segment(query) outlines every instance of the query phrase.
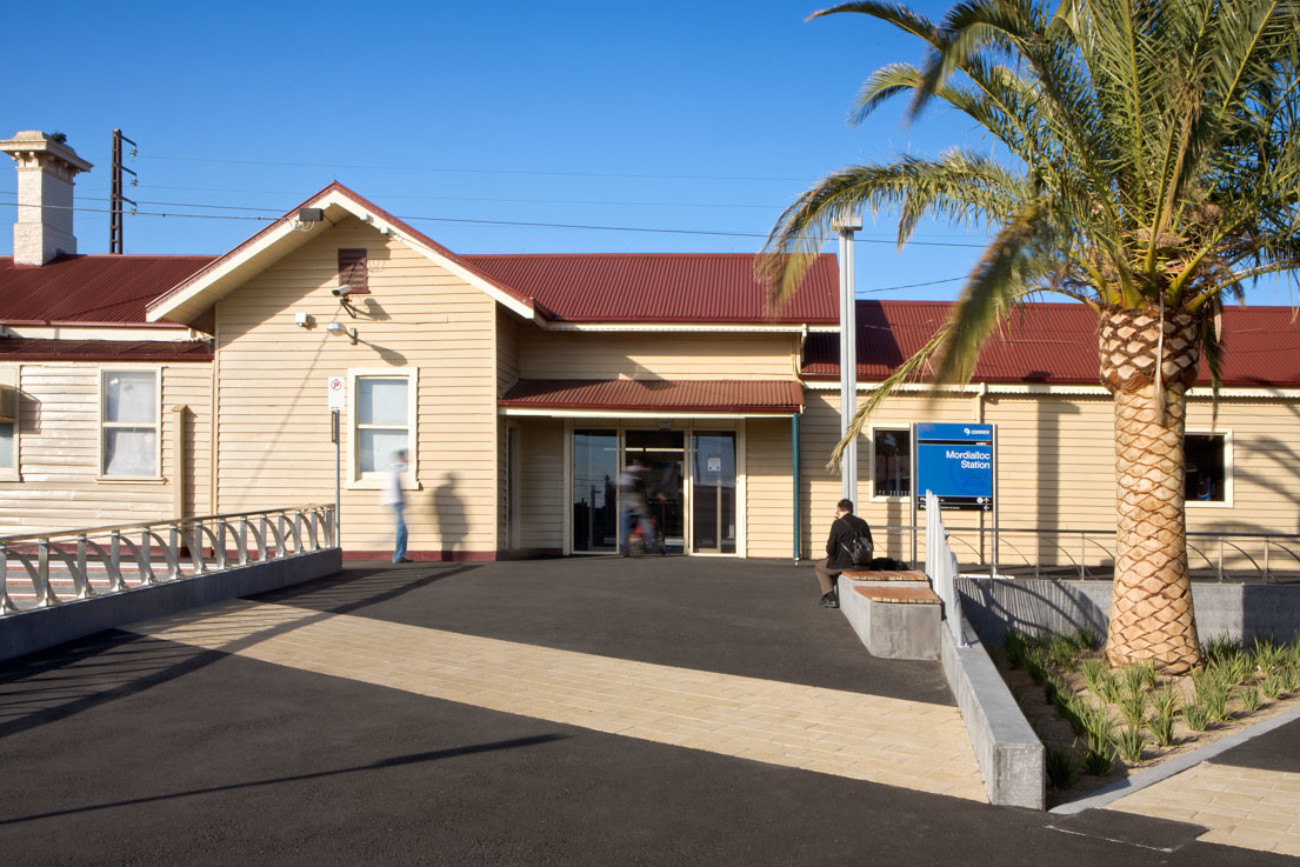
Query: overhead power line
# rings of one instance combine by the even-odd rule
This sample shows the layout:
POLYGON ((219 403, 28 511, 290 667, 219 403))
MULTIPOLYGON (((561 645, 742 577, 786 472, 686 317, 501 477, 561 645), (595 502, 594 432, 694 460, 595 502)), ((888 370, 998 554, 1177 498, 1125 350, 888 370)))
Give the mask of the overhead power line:
POLYGON ((607 172, 518 169, 380 165, 370 164, 326 163, 176 156, 150 154, 139 156, 141 160, 241 165, 366 170, 389 170, 446 174, 499 175, 517 175, 638 179, 657 180, 694 180, 810 183, 812 179, 804 177, 649 173, 607 172))
MULTIPOLYGON (((572 224, 454 218, 411 216, 402 216, 398 218, 408 222, 418 221, 537 228, 554 228, 602 231, 715 236, 766 239, 767 233, 733 232, 714 230, 701 230, 614 226, 587 224, 572 224)), ((984 249, 986 245, 942 242, 910 241, 907 244, 916 246, 984 249)), ((895 240, 854 237, 854 243, 896 245, 895 240)))
POLYGON ((914 288, 919 288, 959 282, 966 280, 967 278, 963 276, 949 278, 880 288, 860 289, 855 290, 855 296, 914 288))
MULTIPOLYGON (((761 238, 766 236, 754 233, 739 233, 654 229, 619 229, 615 227, 590 227, 568 226, 561 224, 544 224, 512 223, 503 221, 490 223, 494 225, 510 225, 537 226, 551 228, 595 228, 613 231, 639 231, 684 233, 700 235, 718 235, 732 237, 748 237, 761 238)), ((270 223, 279 221, 284 217, 270 217, 212 214, 199 214, 135 211, 134 215, 149 216, 191 218, 215 220, 234 220, 270 223)), ((875 294, 944 284, 962 281, 966 277, 953 277, 938 280, 858 290, 857 295, 875 294)), ((110 208, 87 208, 78 206, 69 209, 74 211, 96 213, 110 213, 110 208)), ((484 222, 480 221, 457 220, 450 218, 423 218, 407 217, 403 220, 416 220, 421 219, 451 222, 484 222)), ((0 205, 16 205, 17 202, 0 202, 0 205)))
MULTIPOLYGON (((752 209, 775 213, 782 209, 784 205, 742 203, 642 201, 534 198, 512 198, 469 196, 431 196, 396 193, 369 196, 373 201, 405 200, 507 204, 567 205, 633 207, 713 208, 724 209, 752 209)), ((150 190, 170 190, 174 191, 296 197, 301 195, 302 191, 200 187, 149 184, 150 190)), ((183 205, 221 209, 244 209, 283 214, 283 208, 254 208, 208 204, 203 205, 154 201, 149 204, 170 205, 183 205)), ((969 234, 955 235, 927 232, 927 237, 970 237, 969 234)), ((107 201, 107 199, 79 194, 78 199, 84 201, 107 201)), ((13 195, 11 191, 0 191, 0 193, 13 195)))
MULTIPOLYGON (((526 221, 477 219, 471 218, 398 215, 398 219, 407 222, 433 222, 466 225, 479 225, 524 228, 539 228, 634 233, 767 239, 768 235, 763 233, 652 227, 615 226, 611 225, 555 223, 526 221)), ((224 214, 211 214, 134 210, 131 215, 176 218, 217 219, 274 222, 285 217, 224 214)), ((911 240, 907 245, 930 247, 984 249, 986 245, 980 244, 911 240)), ((219 206, 195 203, 160 203, 141 200, 140 205, 151 204, 162 206, 213 209, 235 209, 237 206, 219 206)), ((895 245, 897 240, 855 237, 854 242, 860 244, 895 245)), ((109 209, 91 208, 80 206, 47 206, 88 213, 106 213, 109 209)), ((280 212, 267 208, 237 208, 274 213, 280 212)), ((1 205, 18 205, 17 201, 3 201, 1 205)))

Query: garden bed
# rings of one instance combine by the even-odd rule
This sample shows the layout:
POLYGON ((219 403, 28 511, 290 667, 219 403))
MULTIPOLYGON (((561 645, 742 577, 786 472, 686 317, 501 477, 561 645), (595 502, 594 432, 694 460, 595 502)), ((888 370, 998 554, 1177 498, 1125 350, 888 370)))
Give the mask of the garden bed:
POLYGON ((1150 768, 1300 704, 1300 640, 1281 645, 1259 641, 1247 649, 1227 640, 1214 640, 1205 649, 1207 666, 1186 677, 1158 676, 1150 666, 1133 665, 1123 669, 1110 668, 1101 653, 1099 636, 1084 629, 1072 634, 1031 638, 1016 632, 1009 633, 1005 646, 993 649, 993 658, 1013 695, 1045 746, 1049 807, 1075 800, 1143 769, 1150 768))

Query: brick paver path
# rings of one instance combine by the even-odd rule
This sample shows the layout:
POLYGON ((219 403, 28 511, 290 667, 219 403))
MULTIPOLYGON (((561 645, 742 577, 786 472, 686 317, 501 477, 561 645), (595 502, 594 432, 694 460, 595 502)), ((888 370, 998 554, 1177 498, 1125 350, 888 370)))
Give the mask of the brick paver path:
POLYGON ((1110 809, 1201 825, 1210 829, 1200 840, 1296 856, 1300 856, 1300 774, 1204 762, 1190 769, 1110 804, 1110 809))
POLYGON ((530 645, 348 615, 331 614, 282 605, 238 600, 128 627, 135 633, 489 709, 656 742, 979 801, 988 800, 977 763, 957 708, 823 688, 646 663, 530 645))

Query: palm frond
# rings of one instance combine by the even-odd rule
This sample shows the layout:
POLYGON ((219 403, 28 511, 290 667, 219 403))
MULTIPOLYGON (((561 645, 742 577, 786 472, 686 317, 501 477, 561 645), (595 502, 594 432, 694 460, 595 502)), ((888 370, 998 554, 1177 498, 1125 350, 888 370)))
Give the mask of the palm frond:
POLYGON ((1031 290, 1033 281, 1045 274, 1055 262, 1043 257, 1044 247, 1051 247, 1052 219, 1050 202, 1039 199, 1028 202, 1022 211, 1007 223, 990 244, 976 266, 954 310, 935 374, 936 384, 968 381, 981 350, 996 325, 1007 318, 1017 300, 1031 290))
POLYGON ((892 25, 904 32, 929 42, 937 37, 938 29, 937 25, 926 17, 901 3, 864 1, 844 3, 815 12, 808 16, 808 20, 841 13, 858 13, 865 14, 892 25))
POLYGON ((904 244, 920 218, 927 215, 938 217, 956 225, 979 225, 1011 214, 1016 202, 1023 196, 1022 181, 989 157, 955 150, 934 161, 905 156, 890 164, 871 164, 850 167, 829 176, 799 197, 779 218, 758 260, 758 274, 778 305, 793 295, 810 260, 838 221, 866 213, 874 214, 887 207, 898 207, 901 212, 899 243, 904 244))
POLYGON ((867 418, 900 386, 919 379, 922 372, 929 366, 934 355, 942 350, 951 332, 952 326, 950 321, 940 326, 921 349, 905 360, 884 380, 856 410, 847 431, 835 447, 826 467, 831 470, 838 468, 847 445, 859 436, 867 418))
POLYGON ((921 71, 912 64, 899 63, 887 65, 876 71, 863 85, 856 98, 850 114, 850 122, 854 127, 863 124, 878 107, 893 97, 916 89, 924 79, 921 71))
POLYGON ((894 2, 844 3, 816 14, 864 13, 920 40, 921 63, 889 65, 868 79, 855 106, 854 120, 861 123, 889 99, 911 95, 910 117, 938 99, 972 119, 1007 151, 997 168, 964 151, 845 169, 809 190, 785 212, 763 248, 778 296, 792 292, 799 263, 824 240, 838 217, 889 210, 898 216, 898 240, 905 244, 925 218, 995 230, 997 237, 966 286, 961 323, 949 334, 938 369, 957 378, 973 364, 970 351, 996 318, 996 298, 1034 290, 1058 292, 1098 309, 1167 306, 1196 314, 1219 297, 1236 298, 1260 275, 1295 272, 1300 262, 1300 4, 1279 0, 960 0, 937 22, 894 2))

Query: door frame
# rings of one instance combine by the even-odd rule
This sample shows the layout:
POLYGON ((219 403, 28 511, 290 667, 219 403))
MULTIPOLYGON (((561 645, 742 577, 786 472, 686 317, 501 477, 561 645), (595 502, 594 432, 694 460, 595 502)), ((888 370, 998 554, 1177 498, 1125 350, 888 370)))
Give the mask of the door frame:
MULTIPOLYGON (((564 490, 563 525, 563 554, 567 556, 610 556, 609 551, 576 551, 573 547, 573 434, 575 429, 612 429, 616 430, 619 469, 626 465, 626 433, 630 430, 661 430, 663 421, 670 421, 672 430, 684 433, 683 472, 683 533, 684 555, 698 557, 747 558, 747 466, 746 421, 744 417, 731 416, 676 418, 666 419, 660 416, 624 416, 620 417, 570 417, 565 419, 563 451, 564 490), (697 430, 704 433, 735 431, 736 436, 736 553, 696 553, 692 551, 694 506, 693 495, 695 434, 697 430)), ((622 504, 619 491, 615 509, 621 514, 622 504)))

